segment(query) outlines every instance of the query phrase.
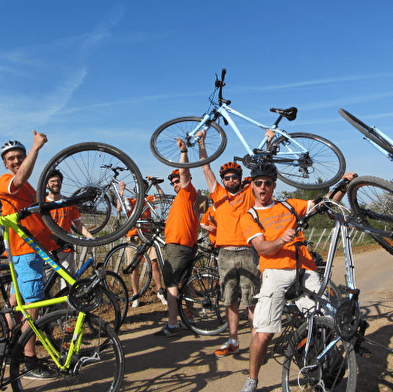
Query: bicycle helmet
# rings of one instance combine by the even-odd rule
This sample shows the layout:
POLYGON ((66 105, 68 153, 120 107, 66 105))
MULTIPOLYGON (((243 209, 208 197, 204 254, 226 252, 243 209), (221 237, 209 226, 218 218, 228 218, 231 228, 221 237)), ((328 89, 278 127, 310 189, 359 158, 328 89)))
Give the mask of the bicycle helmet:
POLYGON ((54 177, 58 176, 60 179, 62 183, 63 179, 63 175, 59 170, 55 169, 53 170, 49 173, 47 177, 48 179, 48 180, 54 177))
POLYGON ((172 181, 173 178, 180 177, 179 170, 180 169, 176 169, 174 170, 173 170, 171 174, 168 176, 168 180, 171 181, 172 181))
POLYGON ((274 181, 278 180, 277 179, 277 170, 275 165, 268 163, 261 163, 261 164, 254 167, 251 171, 251 177, 253 180, 257 177, 261 176, 265 176, 269 177, 274 181))
POLYGON ((251 177, 245 177, 242 182, 241 185, 243 189, 247 184, 251 183, 252 179, 251 177))
POLYGON ((220 177, 223 178, 226 173, 229 172, 233 172, 237 173, 241 178, 242 174, 242 169, 240 165, 234 162, 227 162, 229 163, 225 163, 220 169, 220 177))
POLYGON ((24 145, 18 141, 16 140, 11 140, 3 144, 0 151, 1 151, 1 158, 4 159, 4 155, 9 151, 14 149, 18 149, 23 150, 26 156, 26 149, 24 145))

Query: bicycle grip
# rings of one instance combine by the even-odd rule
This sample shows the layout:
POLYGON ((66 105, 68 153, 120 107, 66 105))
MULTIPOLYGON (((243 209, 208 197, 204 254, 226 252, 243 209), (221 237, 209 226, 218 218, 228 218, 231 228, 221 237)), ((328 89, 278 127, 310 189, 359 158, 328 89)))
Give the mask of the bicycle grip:
POLYGON ((222 83, 224 81, 226 73, 226 69, 224 67, 222 70, 221 79, 222 83))

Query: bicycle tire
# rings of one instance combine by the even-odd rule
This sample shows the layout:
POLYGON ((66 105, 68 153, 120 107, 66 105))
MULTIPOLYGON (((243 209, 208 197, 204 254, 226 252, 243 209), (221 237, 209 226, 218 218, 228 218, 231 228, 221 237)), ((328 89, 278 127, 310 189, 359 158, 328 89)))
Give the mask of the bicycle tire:
POLYGON ((178 307, 179 314, 183 323, 196 334, 206 336, 213 336, 227 330, 228 324, 225 313, 225 307, 221 299, 220 287, 218 274, 209 272, 201 272, 199 275, 194 272, 191 277, 183 285, 180 290, 179 296, 178 307))
MULTIPOLYGON (((340 339, 326 355, 316 369, 305 368, 304 359, 304 349, 307 338, 309 326, 308 322, 305 322, 297 329, 288 344, 282 372, 282 390, 286 392, 305 391, 303 390, 311 391, 334 390, 339 390, 343 392, 355 392, 356 388, 357 376, 356 355, 352 345, 340 339)), ((327 345, 337 337, 332 319, 327 317, 315 317, 310 346, 307 364, 311 364, 327 345)))
POLYGON ((272 153, 271 160, 276 166, 278 171, 278 177, 287 184, 302 189, 321 189, 329 187, 338 182, 344 174, 346 166, 345 159, 340 150, 332 143, 326 139, 316 135, 305 133, 293 133, 288 135, 309 151, 310 155, 306 158, 299 148, 285 136, 278 137, 269 147, 269 151, 272 153), (280 159, 288 159, 293 160, 294 154, 298 149, 299 155, 294 164, 291 162, 280 162, 280 159), (279 157, 273 152, 277 149, 282 155, 279 157), (289 151, 286 157, 285 151, 289 151))
MULTIPOLYGON (((106 391, 116 392, 120 391, 124 376, 124 367, 125 359, 121 343, 115 332, 104 321, 93 315, 87 314, 81 345, 81 349, 78 354, 74 353, 70 369, 66 372, 60 371, 44 347, 37 341, 36 346, 36 354, 40 364, 53 371, 57 371, 57 377, 48 379, 31 379, 24 376, 23 366, 25 362, 31 365, 32 361, 25 360, 23 353, 26 343, 35 335, 32 329, 28 328, 21 336, 12 352, 10 370, 12 391, 34 391, 46 389, 53 391, 69 391, 82 390, 87 392, 106 391), (96 351, 96 361, 86 362, 75 375, 71 368, 83 357, 92 356, 96 351), (102 340, 110 342, 104 345, 100 344, 102 340), (89 329, 90 325, 94 325, 94 329, 89 329)), ((60 354, 60 361, 63 361, 68 351, 70 343, 73 337, 73 333, 67 332, 67 328, 74 328, 78 312, 72 310, 62 310, 45 315, 34 323, 37 327, 48 339, 60 354)), ((36 359, 33 364, 38 364, 36 359)))
MULTIPOLYGON (((175 198, 175 196, 171 195, 165 195, 165 197, 156 199, 150 203, 153 207, 152 210, 149 205, 145 205, 142 211, 141 218, 143 220, 145 216, 149 214, 151 218, 154 222, 139 224, 137 222, 137 230, 139 238, 143 241, 146 242, 150 241, 155 228, 155 222, 161 223, 165 223, 170 209, 175 198)), ((162 232, 161 238, 164 239, 164 233, 162 232)))
POLYGON ((128 296, 128 290, 126 285, 124 281, 119 274, 112 271, 106 271, 105 279, 103 283, 105 287, 113 293, 119 305, 120 311, 120 315, 121 325, 122 325, 127 315, 129 303, 128 296))
POLYGON ((199 160, 199 143, 192 147, 187 141, 188 133, 195 129, 202 120, 200 117, 181 117, 166 122, 156 129, 151 138, 150 143, 150 147, 153 154, 159 161, 169 166, 179 168, 190 168, 199 167, 209 163, 215 160, 222 154, 226 147, 227 141, 227 137, 224 130, 215 122, 209 122, 205 129, 206 133, 205 140, 206 151, 208 155, 206 159, 199 160), (180 163, 181 152, 176 142, 177 137, 186 141, 188 152, 188 163, 180 163))
POLYGON ((388 231, 386 236, 369 233, 372 238, 391 254, 393 254, 393 239, 388 235, 392 232, 393 206, 393 183, 373 176, 360 176, 351 181, 348 187, 348 198, 352 211, 361 223, 366 226, 380 229, 388 231), (387 217, 386 222, 390 220, 390 227, 386 230, 384 221, 378 218, 372 219, 366 211, 372 211, 387 217))
MULTIPOLYGON (((125 234, 134 226, 143 208, 144 188, 142 176, 137 166, 130 157, 120 150, 112 146, 101 143, 89 142, 74 145, 62 150, 51 159, 45 167, 38 182, 37 195, 38 202, 44 203, 46 196, 46 186, 49 173, 55 169, 61 171, 64 177, 61 192, 64 197, 71 198, 76 192, 81 193, 87 189, 94 191, 97 197, 92 201, 87 201, 78 205, 82 212, 81 221, 88 228, 91 222, 86 221, 92 214, 83 214, 83 208, 87 208, 93 203, 95 207, 90 207, 94 210, 102 198, 106 195, 111 199, 111 193, 113 170, 106 166, 120 167, 119 174, 116 179, 125 182, 128 188, 134 191, 127 191, 124 197, 136 199, 135 206, 130 215, 115 227, 114 223, 115 217, 111 217, 105 227, 92 236, 95 238, 87 238, 82 235, 66 231, 53 220, 49 211, 41 211, 42 218, 51 231, 63 240, 76 245, 87 246, 98 246, 113 242, 125 234)), ((102 211, 103 216, 108 211, 102 211)))
POLYGON ((340 115, 359 131, 366 137, 390 154, 393 154, 393 146, 386 140, 373 129, 375 128, 370 127, 354 116, 345 110, 340 108, 338 111, 340 115))
MULTIPOLYGON (((110 325, 111 328, 116 332, 118 332, 121 326, 122 322, 119 304, 115 295, 108 289, 102 285, 101 285, 100 289, 102 293, 102 298, 100 304, 94 310, 89 313, 101 318, 110 325)), ((45 314, 53 312, 58 310, 62 310, 71 306, 67 302, 56 304, 43 309, 45 309, 45 314)), ((65 287, 65 288, 54 294, 54 298, 59 298, 64 296, 68 296, 70 287, 65 287)))
POLYGON ((152 268, 151 261, 147 253, 144 253, 142 260, 138 262, 143 264, 143 269, 139 273, 139 285, 137 294, 133 295, 133 287, 131 279, 131 273, 124 273, 124 269, 129 265, 137 251, 138 247, 129 243, 124 243, 116 246, 111 250, 107 254, 104 261, 104 268, 108 271, 113 271, 119 275, 125 283, 128 291, 128 300, 131 302, 143 296, 143 295, 147 290, 150 284, 152 277, 152 268), (131 254, 127 255, 126 249, 131 249, 131 254), (129 255, 131 258, 130 262, 128 259, 129 255))

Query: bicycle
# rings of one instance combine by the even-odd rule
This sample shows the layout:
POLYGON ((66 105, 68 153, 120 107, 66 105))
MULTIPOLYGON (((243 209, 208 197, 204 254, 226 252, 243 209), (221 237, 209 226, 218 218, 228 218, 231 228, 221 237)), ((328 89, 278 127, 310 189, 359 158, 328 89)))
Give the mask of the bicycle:
POLYGON ((43 208, 40 212, 45 223, 54 234, 66 242, 89 247, 103 245, 115 241, 124 235, 134 226, 142 211, 144 195, 143 179, 137 166, 130 157, 120 150, 107 144, 91 142, 73 145, 61 151, 52 158, 45 167, 38 181, 37 194, 37 199, 40 205, 46 204, 46 187, 50 173, 54 170, 58 170, 63 174, 62 193, 65 199, 73 199, 72 205, 76 205, 81 213, 81 221, 87 227, 94 238, 87 238, 74 231, 69 232, 58 226, 51 216, 49 208, 43 208), (113 211, 111 205, 117 206, 117 201, 121 204, 123 211, 127 211, 123 200, 120 196, 118 185, 123 180, 127 185, 124 195, 125 199, 131 198, 135 199, 135 205, 132 211, 125 215, 123 219, 114 225, 116 215, 113 211))
MULTIPOLYGON (((383 228, 388 224, 393 224, 393 186, 392 182, 371 176, 362 176, 354 180, 350 185, 348 189, 348 199, 353 212, 358 218, 361 223, 367 226, 379 228, 383 228)), ((370 127, 343 109, 339 109, 339 113, 352 125, 364 135, 364 139, 372 145, 389 159, 393 161, 393 141, 381 131, 374 126, 370 127)), ((393 255, 393 243, 390 237, 386 237, 376 234, 370 234, 384 249, 393 255)))
MULTIPOLYGON (((122 278, 116 273, 112 271, 107 271, 103 268, 103 263, 96 263, 91 251, 88 258, 75 274, 73 279, 77 280, 81 278, 83 274, 91 268, 91 273, 89 277, 90 282, 88 284, 92 285, 101 284, 102 288, 102 292, 104 297, 99 305, 94 311, 97 314, 111 325, 115 332, 118 332, 126 317, 129 305, 127 288, 122 278), (118 304, 118 310, 116 305, 114 304, 118 304)), ((69 292, 70 286, 65 287, 61 284, 62 278, 57 274, 55 270, 51 269, 50 273, 46 280, 44 288, 45 298, 66 296, 69 292)), ((51 306, 47 311, 53 311, 51 306)))
MULTIPOLYGON (((184 325, 196 333, 203 335, 215 335, 227 329, 227 321, 221 300, 219 279, 216 261, 211 259, 216 257, 215 250, 206 248, 199 245, 199 250, 189 268, 182 277, 178 300, 178 311, 184 325)), ((162 271, 164 261, 162 247, 166 243, 160 236, 166 223, 155 221, 152 234, 148 241, 138 246, 127 243, 120 244, 109 251, 104 261, 104 268, 115 271, 123 278, 130 292, 132 292, 132 286, 127 284, 128 280, 125 276, 131 273, 143 263, 140 275, 139 289, 138 293, 129 297, 129 301, 133 301, 141 297, 146 291, 150 284, 152 276, 151 262, 147 252, 152 246, 156 250, 158 262, 162 271), (134 253, 132 260, 127 261, 126 248, 131 248, 134 253)), ((152 223, 152 219, 140 220, 138 224, 152 223)))
MULTIPOLYGON (((13 391, 41 390, 45 381, 50 382, 50 390, 74 390, 79 387, 85 390, 96 390, 97 374, 101 375, 99 390, 119 391, 124 377, 124 353, 119 339, 116 334, 105 321, 90 313, 101 303, 102 289, 98 283, 94 287, 83 280, 76 280, 56 262, 53 256, 47 252, 28 230, 17 222, 30 214, 41 212, 44 207, 35 205, 6 216, 0 216, 0 224, 2 228, 9 266, 17 302, 15 307, 10 306, 9 301, 5 302, 4 309, 0 311, 0 388, 11 384, 13 391), (24 304, 19 289, 9 244, 9 232, 10 228, 18 235, 71 286, 68 296, 39 301, 29 304, 24 304), (67 302, 71 305, 72 309, 54 311, 34 321, 27 312, 28 309, 41 308, 67 302), (42 366, 56 374, 54 379, 29 380, 29 372, 42 366), (36 351, 36 358, 24 356, 24 348, 33 336, 37 336, 36 351), (28 323, 29 327, 21 334, 21 324, 16 325, 14 312, 22 312, 24 319, 23 323, 28 323), (10 316, 14 327, 10 331, 6 319, 6 313, 10 316), (10 361, 9 379, 6 380, 6 362, 10 361)), ((47 208, 60 208, 66 204, 70 205, 76 200, 68 200, 60 203, 48 203, 47 208)), ((8 298, 2 279, 0 287, 3 297, 8 298)))
MULTIPOLYGON (((306 320, 295 332, 289 340, 282 373, 282 389, 287 392, 300 390, 317 391, 330 391, 337 390, 351 392, 356 390, 357 371, 355 353, 363 353, 368 352, 361 347, 361 342, 366 341, 376 343, 364 336, 368 324, 361 319, 358 300, 360 291, 356 288, 355 275, 355 268, 348 228, 354 227, 358 230, 392 237, 392 234, 379 229, 360 224, 354 216, 349 214, 346 207, 329 199, 322 200, 318 199, 317 204, 299 223, 299 228, 306 224, 311 217, 319 213, 327 213, 335 218, 335 226, 330 245, 323 283, 318 293, 314 293, 306 288, 298 281, 298 294, 305 294, 316 301, 315 309, 311 309, 305 316, 306 320), (338 306, 323 297, 322 294, 329 278, 337 245, 340 239, 340 233, 344 249, 347 286, 340 286, 341 289, 349 298, 338 306), (334 318, 323 316, 321 310, 322 304, 331 307, 334 318)), ((332 197, 344 185, 338 185, 332 193, 332 197)))
POLYGON ((305 133, 297 133, 289 134, 277 126, 283 118, 293 121, 297 114, 297 108, 282 109, 272 108, 271 111, 280 115, 273 125, 266 126, 247 117, 230 107, 231 101, 223 98, 222 93, 226 72, 223 68, 220 80, 216 74, 215 88, 209 99, 210 105, 206 113, 201 117, 182 117, 167 122, 158 127, 151 137, 150 146, 152 153, 160 162, 173 167, 182 167, 186 168, 197 167, 210 163, 219 157, 226 148, 227 140, 226 133, 219 124, 219 120, 222 116, 225 125, 229 124, 248 153, 243 157, 234 157, 234 161, 241 161, 246 167, 250 169, 263 161, 274 163, 278 170, 278 176, 283 182, 296 187, 306 189, 322 189, 330 186, 339 181, 345 171, 345 159, 340 150, 332 143, 326 139, 316 135, 305 133), (276 135, 272 142, 268 144, 268 137, 265 136, 257 148, 251 149, 231 117, 231 114, 263 130, 273 129, 276 135), (188 151, 188 163, 180 163, 180 151, 174 139, 178 138, 185 140, 188 151), (202 131, 205 135, 207 158, 200 160, 199 155, 199 142, 202 131), (218 92, 217 103, 215 98, 218 92))

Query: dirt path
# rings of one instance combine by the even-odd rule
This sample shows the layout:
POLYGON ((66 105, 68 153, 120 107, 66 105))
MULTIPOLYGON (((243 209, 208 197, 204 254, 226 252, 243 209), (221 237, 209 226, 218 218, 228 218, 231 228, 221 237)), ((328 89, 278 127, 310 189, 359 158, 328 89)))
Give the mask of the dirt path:
MULTIPOLYGON (((196 336, 185 329, 178 338, 159 338, 152 336, 166 321, 165 307, 159 304, 142 306, 137 313, 133 308, 121 335, 126 355, 126 376, 124 382, 124 391, 144 392, 149 391, 240 391, 248 372, 248 349, 250 341, 250 335, 246 320, 241 320, 240 331, 240 354, 217 360, 212 352, 228 339, 226 333, 211 337, 196 336)), ((361 293, 362 312, 366 315, 371 325, 366 334, 381 343, 393 346, 391 339, 393 335, 393 288, 391 284, 393 268, 392 256, 383 250, 379 250, 356 256, 357 280, 361 293)), ((367 360, 358 357, 359 372, 357 392, 393 391, 393 356, 378 348, 372 348, 375 357, 367 360)), ((281 391, 281 367, 273 358, 262 367, 259 378, 259 391, 281 391)), ((344 269, 342 259, 337 259, 335 268, 334 281, 338 283, 343 282, 344 269)))

